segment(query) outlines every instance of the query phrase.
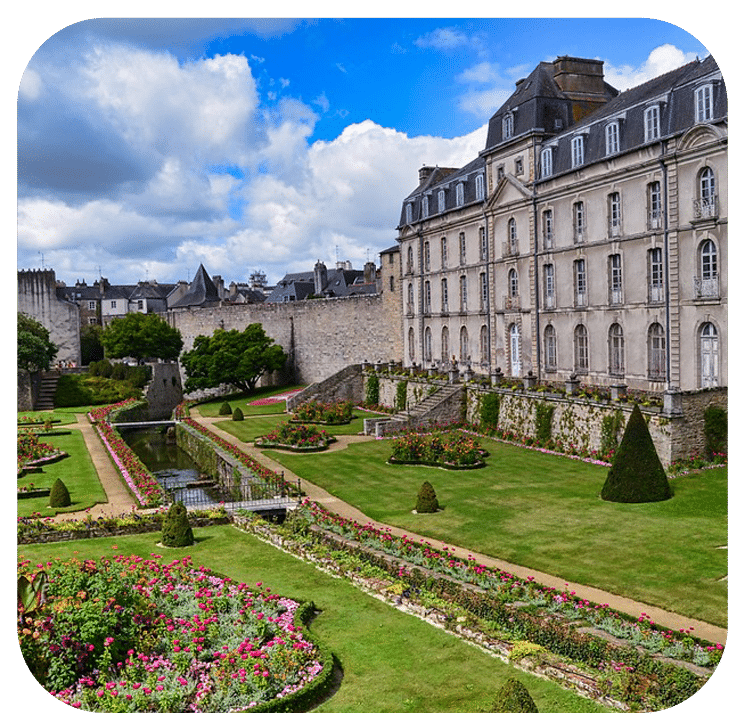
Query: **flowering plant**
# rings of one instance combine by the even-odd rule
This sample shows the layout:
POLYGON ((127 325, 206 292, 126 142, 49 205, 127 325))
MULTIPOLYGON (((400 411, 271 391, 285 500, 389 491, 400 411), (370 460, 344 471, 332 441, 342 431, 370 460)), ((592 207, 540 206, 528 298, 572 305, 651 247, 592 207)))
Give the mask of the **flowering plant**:
POLYGON ((326 431, 314 426, 310 426, 288 422, 284 422, 279 425, 271 432, 255 440, 255 445, 261 447, 283 447, 304 450, 314 450, 325 449, 335 439, 328 435, 326 431))
POLYGON ((301 690, 325 669, 316 646, 304 636, 296 618, 299 603, 270 592, 258 582, 255 588, 214 574, 204 567, 195 568, 188 557, 165 565, 160 555, 151 555, 149 559, 133 556, 118 556, 112 559, 55 561, 33 565, 28 560, 18 563, 18 573, 32 583, 44 572, 46 580, 45 601, 30 614, 20 604, 18 633, 22 654, 35 677, 53 696, 74 707, 97 712, 213 712, 245 710, 301 690))
POLYGON ((299 405, 293 412, 293 418, 301 422, 310 422, 328 424, 337 424, 349 422, 352 418, 353 403, 347 401, 343 401, 326 403, 318 401, 308 401, 299 405))
POLYGON ((463 467, 474 467, 484 465, 483 458, 488 453, 483 450, 477 437, 461 431, 452 432, 433 431, 429 433, 411 431, 393 440, 390 462, 417 464, 431 464, 440 466, 463 467))

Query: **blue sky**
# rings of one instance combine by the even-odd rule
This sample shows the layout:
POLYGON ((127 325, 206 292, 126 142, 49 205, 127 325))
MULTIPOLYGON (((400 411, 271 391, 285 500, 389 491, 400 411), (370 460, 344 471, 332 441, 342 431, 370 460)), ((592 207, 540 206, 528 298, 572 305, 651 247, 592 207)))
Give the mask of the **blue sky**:
POLYGON ((68 285, 84 278, 90 284, 102 274, 114 283, 130 283, 147 278, 167 283, 191 278, 200 263, 227 281, 246 281, 251 271, 261 269, 274 284, 285 272, 310 269, 318 258, 332 265, 339 258, 359 266, 393 243, 402 198, 415 187, 418 168, 424 164, 463 165, 484 147, 486 121, 539 61, 566 55, 603 59, 607 82, 623 90, 713 50, 676 25, 658 20, 610 19, 408 19, 168 19, 94 20, 74 23, 30 48, 18 95, 18 268, 52 267, 68 285))

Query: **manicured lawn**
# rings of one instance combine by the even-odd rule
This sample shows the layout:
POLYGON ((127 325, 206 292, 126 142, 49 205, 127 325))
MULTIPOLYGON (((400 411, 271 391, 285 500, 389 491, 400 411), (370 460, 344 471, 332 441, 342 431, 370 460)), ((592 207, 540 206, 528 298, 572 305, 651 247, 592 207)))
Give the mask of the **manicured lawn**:
POLYGON ((317 712, 345 713, 416 712, 474 712, 487 708, 495 692, 512 675, 524 683, 541 712, 594 712, 606 710, 598 705, 558 686, 519 671, 419 619, 400 612, 342 581, 322 573, 310 566, 229 526, 216 526, 195 531, 196 547, 179 550, 164 550, 157 547, 158 533, 104 539, 19 547, 19 555, 39 562, 56 557, 95 558, 117 554, 137 554, 143 557, 155 552, 170 560, 189 554, 196 563, 249 584, 261 581, 277 593, 300 600, 312 600, 321 611, 311 625, 311 631, 335 653, 344 673, 340 688, 329 700, 317 708, 317 712))
POLYGON ((727 624, 727 557, 727 491, 727 469, 708 470, 670 481, 676 495, 666 502, 639 504, 604 503, 598 496, 606 475, 606 468, 485 439, 485 445, 491 453, 483 470, 451 472, 428 467, 386 465, 390 447, 389 441, 371 441, 351 445, 348 449, 296 457, 272 450, 268 455, 300 477, 320 486, 359 509, 374 520, 561 577, 563 581, 590 585, 723 626, 727 624), (412 515, 417 491, 424 480, 431 481, 443 510, 431 515, 412 515))
POLYGON ((212 417, 219 416, 219 409, 224 402, 228 402, 233 411, 237 407, 241 408, 245 416, 251 416, 265 414, 276 414, 285 412, 285 402, 281 401, 272 404, 255 405, 251 403, 265 398, 275 396, 301 388, 295 384, 285 387, 262 387, 254 394, 248 394, 238 393, 198 404, 198 409, 203 416, 212 417))
MULTIPOLYGON (((245 420, 235 422, 227 417, 215 424, 221 429, 231 434, 244 442, 252 442, 257 437, 267 434, 281 423, 290 419, 290 415, 285 413, 280 415, 260 416, 248 416, 245 412, 245 420)), ((356 434, 362 433, 364 425, 364 419, 368 417, 374 417, 378 415, 357 410, 353 411, 355 418, 347 425, 316 425, 331 435, 356 434)))
POLYGON ((40 440, 66 452, 70 455, 56 462, 42 465, 41 472, 27 472, 17 480, 18 487, 32 483, 38 488, 51 487, 57 478, 62 479, 70 493, 72 504, 68 508, 48 508, 48 496, 35 498, 18 499, 18 516, 29 516, 38 511, 44 516, 53 516, 60 512, 80 511, 99 503, 107 503, 107 498, 84 442, 81 432, 73 430, 59 430, 69 432, 59 436, 42 436, 40 440))

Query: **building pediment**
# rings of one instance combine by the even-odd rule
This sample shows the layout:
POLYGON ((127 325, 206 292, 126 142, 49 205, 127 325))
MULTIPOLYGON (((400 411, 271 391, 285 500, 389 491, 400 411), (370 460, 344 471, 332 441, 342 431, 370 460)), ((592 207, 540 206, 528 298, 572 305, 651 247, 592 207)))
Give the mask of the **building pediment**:
POLYGON ((723 136, 720 132, 714 125, 706 124, 702 124, 694 126, 690 129, 679 139, 677 147, 679 151, 682 151, 702 146, 706 144, 711 144, 721 140, 723 136))
POLYGON ((532 199, 532 191, 515 177, 509 174, 504 174, 494 189, 492 194, 486 204, 487 208, 491 209, 498 206, 504 206, 532 199))

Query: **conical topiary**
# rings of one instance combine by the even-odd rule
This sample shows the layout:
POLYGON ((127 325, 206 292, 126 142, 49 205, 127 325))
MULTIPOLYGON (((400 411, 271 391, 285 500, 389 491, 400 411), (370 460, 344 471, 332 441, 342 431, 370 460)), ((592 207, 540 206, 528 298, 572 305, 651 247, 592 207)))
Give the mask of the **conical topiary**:
POLYGON ((194 541, 194 537, 192 529, 188 522, 187 509, 182 503, 176 502, 169 509, 164 519, 162 527, 162 544, 168 547, 184 547, 193 545, 194 541))
POLYGON ((52 508, 59 508, 71 505, 71 498, 68 490, 65 484, 61 479, 57 479, 54 483, 50 491, 50 495, 49 506, 52 508))
POLYGON ((238 407, 234 409, 232 416, 232 420, 235 421, 243 421, 244 417, 242 410, 238 407))
POLYGON ((431 484, 426 480, 422 485, 417 495, 416 512, 419 513, 432 513, 437 511, 439 507, 436 494, 431 484))
POLYGON ((654 502, 669 499, 672 494, 666 475, 657 453, 645 420, 636 403, 635 405, 601 492, 601 498, 608 501, 628 503, 654 502))
POLYGON ((495 696, 490 712, 499 713, 538 713, 538 710, 531 696, 524 685, 515 678, 510 678, 504 684, 495 696))
POLYGON ((232 409, 229 403, 227 402, 223 402, 219 410, 219 415, 224 416, 232 414, 232 409))

